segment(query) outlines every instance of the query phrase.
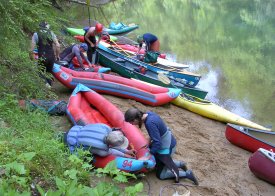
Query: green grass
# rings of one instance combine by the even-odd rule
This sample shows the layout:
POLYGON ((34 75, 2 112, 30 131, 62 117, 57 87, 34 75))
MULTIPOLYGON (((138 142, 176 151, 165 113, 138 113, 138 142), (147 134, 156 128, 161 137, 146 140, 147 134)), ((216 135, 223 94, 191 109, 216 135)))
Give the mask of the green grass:
POLYGON ((105 169, 92 170, 90 162, 93 158, 87 158, 88 152, 79 150, 77 154, 78 156, 70 154, 68 149, 57 136, 60 130, 52 125, 51 119, 47 114, 40 111, 29 111, 20 109, 15 95, 6 94, 0 102, 0 172, 1 176, 0 185, 0 195, 11 195, 24 194, 29 195, 37 190, 43 195, 47 193, 47 195, 103 195, 120 195, 124 192, 124 195, 135 195, 143 189, 142 183, 127 187, 123 190, 118 189, 118 184, 127 182, 129 178, 136 178, 134 174, 125 173, 117 170, 115 164, 111 162, 105 169), (104 179, 106 175, 113 177, 113 182, 106 182, 102 181, 94 187, 89 186, 92 181, 94 174, 104 179))

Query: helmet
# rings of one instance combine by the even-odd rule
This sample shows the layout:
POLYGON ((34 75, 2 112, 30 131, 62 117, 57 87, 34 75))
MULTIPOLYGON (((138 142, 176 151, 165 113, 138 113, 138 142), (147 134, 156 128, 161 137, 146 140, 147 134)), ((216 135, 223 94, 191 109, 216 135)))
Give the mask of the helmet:
POLYGON ((101 23, 97 23, 95 27, 96 32, 101 33, 103 29, 103 25, 101 23))
POLYGON ((81 43, 80 46, 81 49, 82 47, 84 51, 87 51, 88 49, 88 45, 85 43, 81 43))
POLYGON ((143 36, 142 35, 138 35, 137 37, 137 41, 138 43, 142 43, 143 41, 143 36))
POLYGON ((132 108, 128 109, 125 113, 124 118, 125 116, 125 121, 128 122, 132 122, 136 119, 140 120, 142 118, 143 112, 142 113, 139 109, 135 108, 132 108))
POLYGON ((45 21, 41 21, 43 22, 40 22, 39 26, 40 28, 49 29, 49 24, 45 21))

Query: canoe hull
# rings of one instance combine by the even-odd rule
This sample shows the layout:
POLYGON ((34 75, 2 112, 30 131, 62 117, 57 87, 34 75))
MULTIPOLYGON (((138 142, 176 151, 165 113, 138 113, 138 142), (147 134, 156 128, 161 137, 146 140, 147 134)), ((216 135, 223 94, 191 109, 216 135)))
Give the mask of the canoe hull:
POLYGON ((228 141, 235 145, 248 151, 253 152, 257 151, 259 148, 263 148, 268 150, 273 149, 271 150, 275 151, 275 132, 260 130, 242 126, 231 124, 227 124, 226 128, 225 135, 228 141))
POLYGON ((254 153, 250 156, 248 163, 250 169, 253 174, 259 178, 272 184, 275 185, 275 153, 271 152, 272 151, 265 150, 260 148, 254 153))
POLYGON ((161 72, 167 75, 171 80, 176 81, 185 85, 187 85, 191 87, 195 87, 198 83, 201 77, 200 75, 189 72, 185 70, 168 67, 164 68, 162 64, 162 66, 152 65, 124 55, 123 54, 118 52, 119 51, 112 50, 108 47, 112 47, 108 43, 102 42, 100 42, 98 50, 101 51, 98 53, 102 53, 104 52, 113 55, 126 61, 130 63, 139 65, 140 66, 146 67, 146 69, 154 72, 159 73, 161 72))
MULTIPOLYGON (((140 26, 136 25, 132 25, 134 26, 127 26, 121 29, 116 30, 107 28, 102 29, 110 34, 108 35, 120 35, 128 33, 138 28, 140 26)), ((67 31, 72 35, 84 35, 85 31, 83 29, 73 28, 67 28, 67 31)))
POLYGON ((179 83, 174 83, 166 84, 162 82, 158 79, 158 73, 154 71, 148 70, 147 70, 145 74, 143 74, 135 70, 135 67, 137 70, 140 65, 136 63, 122 59, 118 56, 115 55, 117 54, 110 53, 100 49, 98 49, 99 59, 100 64, 105 65, 103 66, 109 67, 115 72, 123 76, 128 78, 132 78, 144 81, 153 84, 166 87, 174 88, 178 88, 182 90, 182 92, 190 94, 201 98, 205 98, 208 92, 195 87, 191 87, 187 85, 183 85, 179 83))
POLYGON ((264 130, 268 130, 268 129, 264 127, 246 119, 227 110, 207 100, 192 96, 188 95, 182 95, 173 100, 172 103, 178 106, 198 114, 202 116, 222 122, 227 123, 229 123, 241 125, 253 128, 264 130))

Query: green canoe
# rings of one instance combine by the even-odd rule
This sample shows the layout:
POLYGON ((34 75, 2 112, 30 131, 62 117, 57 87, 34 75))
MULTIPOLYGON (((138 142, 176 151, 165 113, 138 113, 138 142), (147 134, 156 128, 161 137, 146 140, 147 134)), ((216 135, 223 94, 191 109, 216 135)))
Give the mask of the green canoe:
MULTIPOLYGON (((128 33, 138 28, 140 26, 136 25, 127 26, 126 25, 124 26, 123 27, 119 29, 114 29, 106 28, 102 29, 110 34, 108 35, 120 35, 128 33)), ((84 35, 84 33, 85 33, 83 29, 73 28, 67 28, 67 30, 70 34, 75 35, 84 35)))
POLYGON ((159 79, 159 73, 153 70, 149 70, 149 69, 143 74, 138 71, 141 65, 140 61, 125 56, 119 53, 108 48, 104 47, 104 45, 100 43, 98 49, 97 49, 99 56, 99 62, 104 66, 109 67, 113 70, 112 71, 116 72, 122 76, 129 78, 132 78, 140 80, 157 85, 167 87, 178 88, 182 89, 182 92, 198 97, 204 99, 206 96, 208 92, 201 89, 195 87, 191 87, 187 85, 183 85, 183 84, 176 81, 171 81, 169 84, 165 83, 159 79))

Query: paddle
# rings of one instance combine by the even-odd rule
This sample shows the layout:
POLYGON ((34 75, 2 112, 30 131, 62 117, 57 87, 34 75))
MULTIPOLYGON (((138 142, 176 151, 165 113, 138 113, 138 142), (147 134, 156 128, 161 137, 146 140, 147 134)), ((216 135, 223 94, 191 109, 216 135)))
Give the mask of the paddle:
MULTIPOLYGON (((162 72, 159 72, 158 75, 158 79, 163 83, 169 85, 169 84, 173 86, 174 88, 178 89, 180 88, 178 88, 172 84, 170 79, 162 72)), ((193 98, 189 95, 188 95, 185 93, 181 92, 180 96, 184 97, 186 99, 191 101, 195 101, 194 98, 193 98)))
POLYGON ((110 42, 114 43, 115 46, 119 48, 119 50, 120 50, 125 53, 127 57, 129 57, 133 55, 131 52, 126 51, 122 48, 114 41, 110 40, 110 42))
MULTIPOLYGON (((168 85, 171 84, 174 88, 174 86, 171 82, 169 78, 162 72, 159 72, 158 75, 158 79, 163 83, 168 85)), ((175 88, 177 88, 176 86, 175 88)))

